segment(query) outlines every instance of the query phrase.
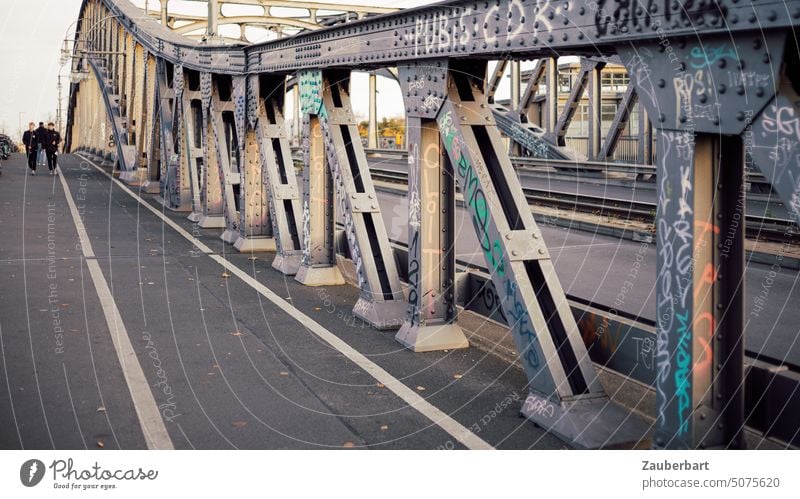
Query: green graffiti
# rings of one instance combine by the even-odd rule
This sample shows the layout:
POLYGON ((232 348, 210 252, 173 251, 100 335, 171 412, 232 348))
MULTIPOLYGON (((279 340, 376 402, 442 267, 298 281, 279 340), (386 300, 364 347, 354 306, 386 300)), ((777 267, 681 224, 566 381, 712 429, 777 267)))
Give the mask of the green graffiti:
POLYGON ((491 272, 504 276, 505 272, 502 246, 499 240, 490 241, 489 230, 489 208, 486 197, 473 168, 464 154, 462 148, 458 146, 461 140, 452 124, 451 111, 439 118, 439 125, 445 148, 451 157, 458 155, 457 170, 465 202, 472 212, 472 220, 480 246, 484 254, 491 272))
POLYGON ((318 70, 301 71, 299 84, 300 94, 300 106, 303 114, 322 114, 324 108, 322 105, 322 72, 318 70))

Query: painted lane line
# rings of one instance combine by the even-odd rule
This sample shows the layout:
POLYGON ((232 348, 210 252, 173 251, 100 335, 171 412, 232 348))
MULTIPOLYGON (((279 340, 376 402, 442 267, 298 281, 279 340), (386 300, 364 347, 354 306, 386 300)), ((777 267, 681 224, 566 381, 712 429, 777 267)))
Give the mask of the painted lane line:
POLYGON ((115 351, 117 355, 148 449, 171 450, 174 446, 165 426, 151 390, 135 352, 117 306, 94 253, 88 236, 61 168, 59 167, 59 176, 79 239, 80 245, 92 280, 98 295, 115 351))
POLYGON ((77 155, 110 179, 122 190, 138 201, 143 206, 229 272, 236 276, 324 341, 366 372, 405 402, 469 449, 489 450, 494 448, 444 412, 433 405, 406 385, 301 311, 278 295, 247 273, 217 254, 174 221, 167 217, 118 180, 114 178, 93 162, 81 155, 77 155))

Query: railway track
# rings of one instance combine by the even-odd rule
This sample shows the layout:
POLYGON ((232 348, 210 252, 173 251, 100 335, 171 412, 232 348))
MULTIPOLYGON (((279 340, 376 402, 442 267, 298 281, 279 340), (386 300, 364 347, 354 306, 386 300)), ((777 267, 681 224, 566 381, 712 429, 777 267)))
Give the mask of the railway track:
MULTIPOLYGON (((629 221, 638 221, 653 225, 656 213, 656 204, 631 200, 571 193, 527 187, 523 187, 523 191, 530 205, 543 206, 629 221)), ((800 240, 800 230, 791 220, 776 218, 746 215, 746 237, 753 239, 781 242, 800 240)), ((371 167, 370 171, 373 179, 394 183, 407 184, 407 172, 371 167)))

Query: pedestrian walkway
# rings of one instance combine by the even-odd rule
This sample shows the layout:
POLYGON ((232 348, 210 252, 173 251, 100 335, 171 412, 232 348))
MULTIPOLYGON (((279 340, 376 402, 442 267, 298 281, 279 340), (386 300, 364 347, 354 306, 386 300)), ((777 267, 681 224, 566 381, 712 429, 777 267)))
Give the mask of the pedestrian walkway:
POLYGON ((419 354, 402 349, 390 332, 378 332, 351 316, 358 290, 350 286, 309 289, 271 269, 271 254, 241 255, 220 240, 217 231, 202 231, 179 213, 164 212, 154 199, 126 189, 97 167, 72 154, 60 157, 62 177, 25 175, 24 156, 17 154, 5 163, 0 185, 0 283, 0 448, 76 449, 83 448, 330 448, 353 447, 404 448, 561 448, 565 444, 517 415, 526 392, 524 373, 501 359, 478 349, 419 354))

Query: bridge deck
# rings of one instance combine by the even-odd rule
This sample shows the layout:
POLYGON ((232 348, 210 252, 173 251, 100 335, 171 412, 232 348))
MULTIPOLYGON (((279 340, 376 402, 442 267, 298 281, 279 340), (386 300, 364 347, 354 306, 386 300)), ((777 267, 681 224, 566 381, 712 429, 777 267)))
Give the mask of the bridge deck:
MULTIPOLYGON (((504 361, 477 349, 415 355, 397 345, 391 332, 376 332, 350 316, 357 292, 353 287, 305 288, 269 268, 269 255, 253 261, 222 243, 215 232, 195 232, 183 214, 165 213, 213 251, 206 254, 117 186, 104 173, 67 154, 60 159, 63 174, 132 347, 172 444, 177 448, 296 448, 368 446, 383 448, 463 448, 453 434, 462 432, 475 447, 483 441, 500 448, 561 448, 565 444, 517 416, 525 392, 524 374, 504 361), (366 356, 365 363, 333 347, 296 318, 300 310, 319 326, 366 356), (292 305, 279 306, 213 259, 219 255, 292 305), (381 384, 372 374, 380 367, 388 373, 381 384), (437 409, 454 419, 444 422, 437 409), (430 405, 416 403, 419 395, 430 405)), ((76 229, 60 179, 40 171, 38 177, 24 175, 23 158, 17 154, 5 166, 0 182, 0 227, 3 231, 0 301, 0 448, 142 448, 147 445, 135 411, 146 412, 131 394, 143 392, 125 381, 136 363, 120 363, 112 336, 121 332, 118 324, 108 328, 109 303, 100 300, 88 259, 83 258, 76 229)), ((144 202, 162 208, 148 197, 144 202)))

